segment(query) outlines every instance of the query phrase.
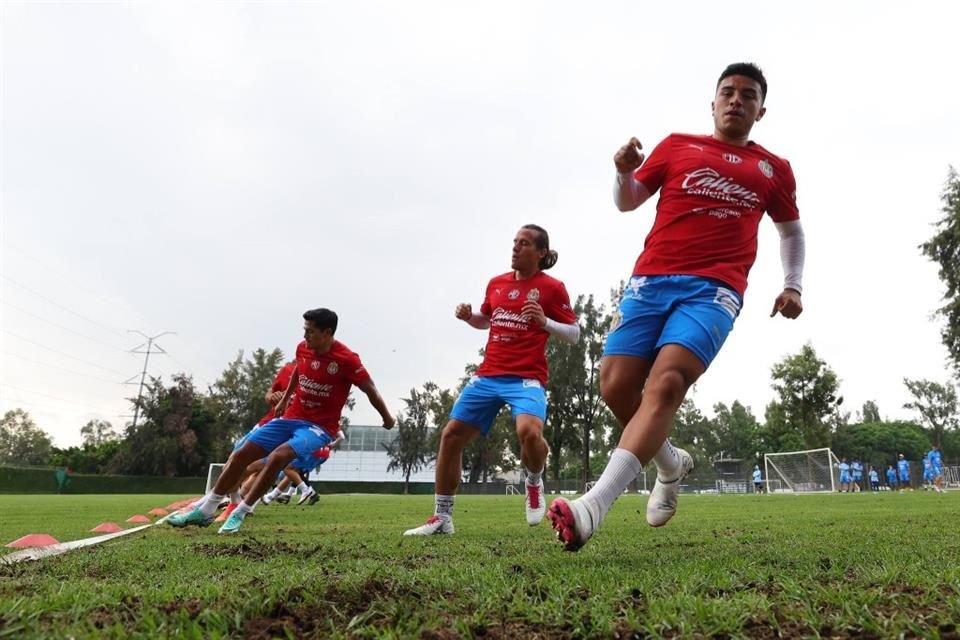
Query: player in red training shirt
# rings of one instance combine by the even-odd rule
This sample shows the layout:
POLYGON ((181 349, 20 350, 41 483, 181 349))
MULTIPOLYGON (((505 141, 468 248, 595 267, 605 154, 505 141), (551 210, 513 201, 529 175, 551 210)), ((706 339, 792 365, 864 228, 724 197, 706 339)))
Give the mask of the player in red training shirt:
POLYGON ((521 447, 521 460, 526 470, 526 518, 530 525, 540 524, 545 512, 542 475, 548 452, 547 443, 542 434, 546 411, 545 387, 548 375, 545 349, 548 338, 553 335, 566 342, 576 343, 579 338, 579 326, 570 305, 569 296, 562 282, 544 273, 556 263, 557 253, 549 248, 549 235, 538 225, 524 225, 513 240, 512 271, 490 279, 479 313, 474 313, 470 304, 457 305, 455 316, 475 328, 489 331, 484 360, 455 403, 448 423, 442 433, 436 468, 435 513, 422 526, 405 531, 404 535, 454 534, 452 517, 455 495, 460 481, 463 449, 478 435, 486 436, 504 403, 510 406, 521 447))
POLYGON ((691 455, 672 446, 668 439, 675 415, 688 389, 705 371, 721 347, 741 309, 748 273, 756 258, 758 226, 765 211, 778 228, 786 284, 777 296, 771 314, 793 319, 800 316, 804 239, 795 198, 795 180, 789 163, 748 139, 752 126, 764 116, 767 83, 760 69, 751 63, 729 65, 720 76, 712 106, 715 131, 710 136, 673 134, 660 143, 644 164, 638 139, 633 138, 613 156, 617 171, 615 202, 621 211, 632 211, 660 190, 655 220, 625 291, 606 343, 601 366, 601 395, 624 428, 618 445, 596 485, 579 500, 554 499, 548 515, 559 538, 568 550, 578 550, 595 532, 614 501, 651 459, 657 466, 657 480, 648 500, 646 518, 651 527, 663 526, 675 514, 681 479, 694 467, 691 455))
POLYGON ((338 322, 337 316, 332 310, 320 308, 304 312, 304 340, 296 348, 296 371, 275 407, 275 418, 247 435, 244 444, 232 453, 214 487, 197 507, 188 512, 170 517, 166 522, 176 527, 191 525, 208 526, 213 520, 218 506, 226 491, 236 483, 250 463, 269 454, 267 462, 242 502, 233 510, 218 533, 233 533, 239 530, 245 516, 271 485, 281 469, 298 457, 304 457, 329 444, 340 430, 340 417, 352 386, 356 386, 366 394, 371 404, 382 417, 384 429, 391 429, 396 422, 359 357, 334 337, 338 322))

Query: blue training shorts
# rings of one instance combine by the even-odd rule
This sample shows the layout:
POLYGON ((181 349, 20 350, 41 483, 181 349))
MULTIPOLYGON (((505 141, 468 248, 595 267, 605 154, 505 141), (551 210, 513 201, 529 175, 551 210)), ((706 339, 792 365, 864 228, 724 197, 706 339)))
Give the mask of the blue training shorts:
POLYGON ((691 350, 708 368, 731 331, 742 306, 742 299, 734 290, 716 281, 699 276, 669 275, 665 276, 632 276, 626 287, 605 344, 604 355, 623 355, 639 357, 652 361, 657 351, 666 344, 677 344, 691 350))
POLYGON ((546 417, 546 394, 539 380, 525 379, 518 376, 473 376, 461 393, 451 412, 451 418, 464 422, 480 429, 482 435, 486 436, 492 426, 494 420, 505 403, 511 407, 511 414, 514 420, 521 414, 535 415, 543 422, 546 417))
POLYGON ((303 457, 311 455, 313 451, 329 444, 332 440, 331 436, 322 428, 308 421, 291 419, 277 418, 250 432, 245 437, 246 441, 256 445, 269 453, 286 442, 293 449, 297 457, 303 457))

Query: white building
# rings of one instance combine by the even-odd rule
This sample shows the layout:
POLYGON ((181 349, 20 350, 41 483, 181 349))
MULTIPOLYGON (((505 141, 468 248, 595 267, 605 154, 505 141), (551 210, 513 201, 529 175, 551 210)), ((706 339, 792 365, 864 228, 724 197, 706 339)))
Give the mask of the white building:
MULTIPOLYGON (((404 478, 400 471, 388 472, 389 457, 384 447, 397 437, 396 428, 387 431, 381 426, 351 425, 344 430, 348 438, 331 454, 330 459, 311 474, 310 480, 322 481, 397 482, 402 482, 404 478)), ((410 482, 433 482, 435 478, 435 468, 432 463, 410 477, 410 482)))

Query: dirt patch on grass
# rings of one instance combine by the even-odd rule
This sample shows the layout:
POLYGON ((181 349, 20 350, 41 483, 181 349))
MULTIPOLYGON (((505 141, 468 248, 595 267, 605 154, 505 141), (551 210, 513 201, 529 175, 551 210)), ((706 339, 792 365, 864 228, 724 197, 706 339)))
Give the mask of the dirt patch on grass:
POLYGON ((294 555, 300 558, 307 558, 323 552, 327 548, 322 545, 295 545, 284 542, 260 543, 253 541, 236 544, 221 544, 201 543, 195 544, 193 548, 195 552, 210 557, 243 557, 244 559, 257 561, 281 555, 294 555))
POLYGON ((178 598, 170 602, 160 605, 157 609, 168 615, 174 615, 181 612, 185 612, 189 618, 193 619, 197 617, 203 609, 203 606, 199 599, 194 598, 186 600, 178 598))
POLYGON ((295 638, 306 638, 317 637, 332 624, 340 628, 351 623, 360 626, 382 627, 388 625, 392 618, 381 605, 387 601, 395 608, 398 601, 420 602, 422 594, 389 579, 372 577, 356 588, 347 588, 337 585, 331 585, 320 595, 313 597, 303 588, 294 587, 265 615, 252 619, 244 626, 243 636, 249 640, 291 636, 295 638))

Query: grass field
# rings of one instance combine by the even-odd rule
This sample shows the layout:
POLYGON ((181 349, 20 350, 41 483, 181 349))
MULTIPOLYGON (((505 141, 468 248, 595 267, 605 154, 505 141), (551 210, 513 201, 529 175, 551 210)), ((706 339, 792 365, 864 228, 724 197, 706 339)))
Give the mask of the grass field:
MULTIPOLYGON (((807 496, 682 496, 678 515, 665 529, 650 529, 643 522, 644 497, 621 497, 596 537, 578 553, 563 552, 546 523, 534 528, 525 525, 520 497, 463 496, 457 500, 455 536, 424 539, 399 535, 432 513, 432 497, 326 496, 314 507, 261 506, 236 537, 218 536, 214 528, 178 530, 162 525, 98 546, 47 559, 0 568, 0 637, 153 637, 480 638, 582 638, 707 637, 960 638, 960 491, 941 496, 926 493, 807 496)), ((93 535, 88 530, 103 521, 118 521, 185 496, 0 496, 0 543, 28 533, 48 533, 62 541, 93 535)))

